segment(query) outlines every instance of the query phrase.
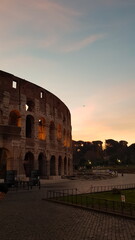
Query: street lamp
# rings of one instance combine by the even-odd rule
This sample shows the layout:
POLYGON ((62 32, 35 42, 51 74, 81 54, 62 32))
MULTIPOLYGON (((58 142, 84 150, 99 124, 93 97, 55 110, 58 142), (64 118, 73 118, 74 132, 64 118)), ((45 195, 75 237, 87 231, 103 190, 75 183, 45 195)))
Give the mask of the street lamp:
POLYGON ((118 158, 117 161, 120 165, 121 161, 120 158, 119 160, 118 158))

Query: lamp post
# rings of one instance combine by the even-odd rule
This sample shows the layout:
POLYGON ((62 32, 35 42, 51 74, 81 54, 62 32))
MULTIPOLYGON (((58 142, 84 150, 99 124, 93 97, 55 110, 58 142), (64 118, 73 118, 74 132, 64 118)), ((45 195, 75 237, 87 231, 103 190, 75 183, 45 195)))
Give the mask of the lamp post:
POLYGON ((91 169, 92 162, 89 160, 88 161, 88 168, 91 169))
POLYGON ((118 164, 122 163, 121 162, 121 160, 119 159, 117 159, 118 164))

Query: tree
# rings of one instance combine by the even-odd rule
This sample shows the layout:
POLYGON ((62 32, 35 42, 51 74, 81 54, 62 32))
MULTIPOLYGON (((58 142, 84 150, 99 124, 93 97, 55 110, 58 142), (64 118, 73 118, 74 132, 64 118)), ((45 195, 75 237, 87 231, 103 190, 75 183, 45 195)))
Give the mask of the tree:
POLYGON ((131 144, 128 148, 128 154, 127 163, 130 164, 135 164, 135 143, 131 144))

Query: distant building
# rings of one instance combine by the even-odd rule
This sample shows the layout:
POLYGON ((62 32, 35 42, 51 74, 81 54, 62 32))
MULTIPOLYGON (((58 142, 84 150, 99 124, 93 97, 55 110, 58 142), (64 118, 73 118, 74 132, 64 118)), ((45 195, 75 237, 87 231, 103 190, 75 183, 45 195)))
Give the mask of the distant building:
POLYGON ((4 177, 7 170, 16 170, 19 177, 24 176, 29 177, 32 170, 39 170, 41 178, 56 178, 65 175, 72 175, 73 168, 72 165, 72 148, 71 125, 71 118, 69 110, 61 100, 50 92, 41 87, 8 73, 0 71, 0 177, 4 177))

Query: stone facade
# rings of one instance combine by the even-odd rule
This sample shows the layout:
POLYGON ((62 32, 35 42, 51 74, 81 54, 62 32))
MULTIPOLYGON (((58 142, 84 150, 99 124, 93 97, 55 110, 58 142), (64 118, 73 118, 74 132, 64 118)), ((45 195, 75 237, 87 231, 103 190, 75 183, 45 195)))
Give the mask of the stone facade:
POLYGON ((5 174, 6 170, 16 170, 18 176, 24 176, 29 177, 32 170, 39 170, 41 178, 54 178, 71 175, 73 170, 72 163, 72 152, 71 121, 71 116, 69 110, 61 100, 50 92, 36 85, 6 72, 0 71, 0 172, 1 176, 5 174))

